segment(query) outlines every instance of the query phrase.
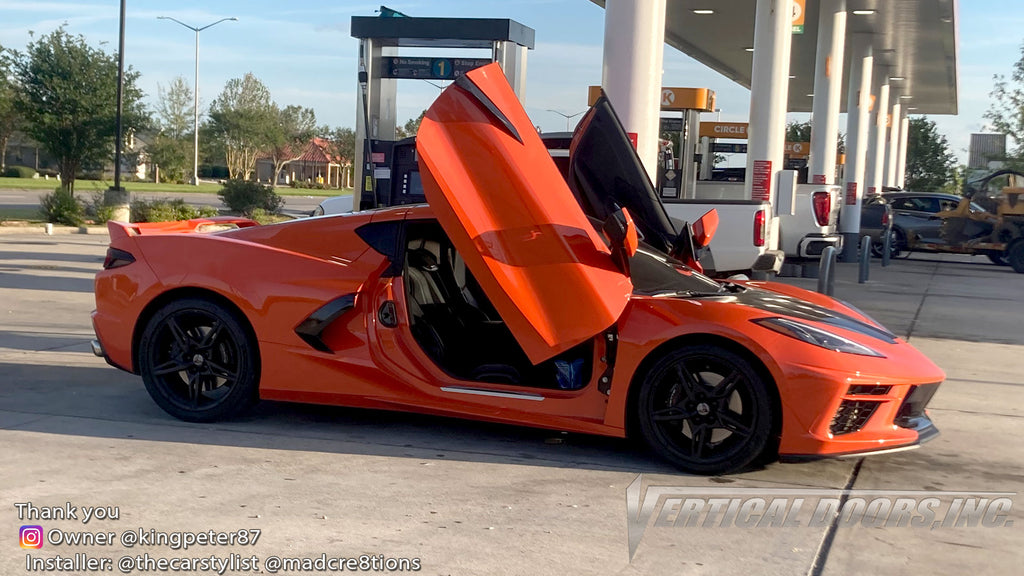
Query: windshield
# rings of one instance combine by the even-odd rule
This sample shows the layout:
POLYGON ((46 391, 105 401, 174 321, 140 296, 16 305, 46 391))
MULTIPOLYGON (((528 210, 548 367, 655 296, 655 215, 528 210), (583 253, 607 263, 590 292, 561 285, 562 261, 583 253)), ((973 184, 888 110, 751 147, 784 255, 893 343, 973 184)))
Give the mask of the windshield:
POLYGON ((719 294, 727 290, 723 285, 646 244, 642 244, 630 260, 630 274, 635 294, 648 295, 692 295, 719 294))

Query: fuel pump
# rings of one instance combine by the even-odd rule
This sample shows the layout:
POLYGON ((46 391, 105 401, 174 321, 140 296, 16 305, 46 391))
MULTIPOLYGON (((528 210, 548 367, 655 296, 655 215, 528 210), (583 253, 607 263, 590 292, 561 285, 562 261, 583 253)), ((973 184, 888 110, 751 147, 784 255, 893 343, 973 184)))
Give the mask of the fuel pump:
POLYGON ((414 138, 397 141, 397 79, 453 80, 472 69, 493 62, 499 63, 520 101, 525 99, 526 52, 534 47, 534 30, 510 19, 439 18, 416 18, 382 10, 381 17, 352 17, 350 34, 359 40, 359 66, 355 157, 353 165, 360 170, 353 202, 353 210, 423 201, 416 163, 414 138), (427 48, 448 51, 469 49, 491 51, 488 58, 459 57, 446 54, 422 57, 400 56, 400 48, 427 48))

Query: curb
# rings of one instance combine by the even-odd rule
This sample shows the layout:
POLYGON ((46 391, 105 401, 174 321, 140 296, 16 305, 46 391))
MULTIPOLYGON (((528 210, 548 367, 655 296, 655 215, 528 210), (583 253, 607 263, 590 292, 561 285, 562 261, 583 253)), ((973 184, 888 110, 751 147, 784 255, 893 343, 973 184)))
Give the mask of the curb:
MULTIPOLYGON (((44 224, 14 222, 8 223, 0 224, 0 236, 7 235, 30 235, 47 236, 44 224)), ((52 226, 52 236, 77 234, 90 235, 107 235, 108 233, 106 226, 82 226, 78 227, 68 226, 52 226)))

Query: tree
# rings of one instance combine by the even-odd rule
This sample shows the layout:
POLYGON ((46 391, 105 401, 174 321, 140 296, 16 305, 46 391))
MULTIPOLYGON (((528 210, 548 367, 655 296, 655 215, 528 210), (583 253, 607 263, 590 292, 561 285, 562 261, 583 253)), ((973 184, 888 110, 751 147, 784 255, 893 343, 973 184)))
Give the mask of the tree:
POLYGON ((267 87, 250 72, 243 77, 229 80, 220 95, 212 102, 209 113, 211 130, 215 135, 224 152, 224 156, 231 178, 248 179, 254 170, 257 156, 269 147, 272 133, 277 122, 277 115, 267 87))
POLYGON ((16 86, 11 77, 11 70, 8 52, 0 44, 0 174, 6 169, 6 154, 9 138, 18 127, 20 117, 15 107, 14 103, 16 96, 16 86))
POLYGON ((418 131, 420 123, 425 116, 427 110, 423 110, 417 118, 408 120, 405 125, 396 129, 396 134, 399 139, 415 136, 418 131))
MULTIPOLYGON (((812 122, 808 120, 804 122, 793 121, 787 122, 786 131, 786 142, 811 142, 812 122)), ((839 132, 837 136, 837 154, 845 154, 845 133, 839 132)))
MULTIPOLYGON (((82 167, 107 165, 112 157, 116 134, 116 95, 118 79, 118 57, 89 46, 83 36, 73 36, 62 27, 29 43, 24 53, 15 53, 13 60, 14 77, 19 87, 15 107, 25 121, 25 131, 58 159, 63 190, 73 194, 75 178, 82 167)), ((124 109, 122 117, 125 132, 144 129, 149 121, 142 103, 143 94, 136 84, 140 74, 129 67, 125 72, 123 95, 124 109)))
POLYGON ((194 105, 193 93, 183 77, 177 76, 166 88, 158 85, 158 100, 156 106, 156 123, 159 131, 147 148, 153 162, 157 164, 166 181, 184 181, 192 165, 194 119, 193 115, 194 105))
POLYGON ((786 124, 786 142, 811 142, 811 135, 812 125, 810 119, 804 122, 791 121, 786 124))
POLYGON ((272 183, 277 183, 284 164, 296 159, 302 155, 306 147, 315 135, 317 130, 315 114, 311 108, 290 105, 282 109, 274 108, 277 120, 270 133, 270 158, 274 165, 272 183))
MULTIPOLYGON (((320 137, 324 139, 327 143, 327 151, 332 157, 336 158, 347 174, 351 171, 355 156, 355 133, 352 128, 344 127, 340 127, 332 129, 326 125, 318 129, 320 137)), ((344 181, 350 183, 350 179, 344 181)))
POLYGON ((910 117, 909 124, 906 173, 906 189, 925 192, 939 190, 949 183, 956 158, 951 152, 946 137, 938 133, 935 123, 923 116, 910 117))
MULTIPOLYGON (((994 80, 994 87, 991 95, 993 102, 984 117, 990 121, 995 131, 1008 135, 1014 142, 1013 148, 1007 151, 1007 163, 1011 166, 1019 169, 1024 168, 1024 45, 1021 49, 1021 57, 1013 66, 1009 82, 1004 75, 995 75, 994 80)), ((1004 160, 1001 158, 992 158, 989 160, 1004 160)))

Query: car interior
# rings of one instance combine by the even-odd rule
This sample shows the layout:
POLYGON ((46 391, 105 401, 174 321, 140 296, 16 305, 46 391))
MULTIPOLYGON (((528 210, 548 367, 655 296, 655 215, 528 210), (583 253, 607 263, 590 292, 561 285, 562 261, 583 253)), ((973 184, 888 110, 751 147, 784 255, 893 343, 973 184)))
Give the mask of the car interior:
POLYGON ((464 380, 535 387, 573 390, 583 388, 591 380, 594 340, 589 340, 555 357, 537 365, 532 364, 475 279, 437 222, 416 222, 407 225, 403 275, 412 334, 419 345, 438 367, 453 376, 464 380))

